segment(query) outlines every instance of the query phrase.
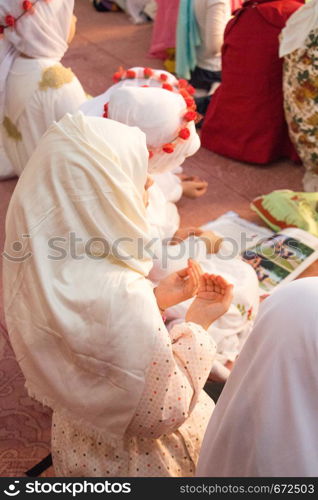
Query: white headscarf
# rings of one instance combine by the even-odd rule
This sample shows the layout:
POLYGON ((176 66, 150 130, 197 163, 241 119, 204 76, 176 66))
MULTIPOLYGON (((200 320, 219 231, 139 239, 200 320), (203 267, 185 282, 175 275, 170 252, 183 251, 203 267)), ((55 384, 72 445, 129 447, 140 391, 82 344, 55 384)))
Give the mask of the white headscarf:
MULTIPOLYGON (((53 0, 49 3, 44 0, 38 0, 34 6, 33 13, 26 13, 19 19, 18 19, 14 28, 6 28, 4 31, 4 37, 0 44, 0 123, 2 122, 4 109, 6 81, 12 65, 17 55, 21 53, 29 57, 36 58, 44 57, 54 59, 58 61, 62 58, 68 47, 67 41, 68 39, 74 7, 74 0, 53 0)), ((5 16, 10 15, 17 19, 23 11, 21 0, 0 0, 0 24, 5 25, 5 16)))
POLYGON ((53 124, 44 135, 21 177, 11 200, 6 221, 6 236, 4 265, 5 315, 11 341, 20 366, 26 378, 26 386, 30 395, 54 409, 70 414, 91 432, 113 444, 122 438, 133 416, 143 391, 155 334, 163 325, 150 282, 146 279, 153 261, 139 252, 149 239, 149 229, 142 195, 147 174, 148 155, 144 135, 138 129, 100 118, 86 117, 79 113, 74 116, 68 114, 58 123, 53 124), (106 255, 107 242, 111 247, 110 255, 106 255))
POLYGON ((207 429, 201 450, 197 472, 197 476, 226 477, 297 477, 318 476, 318 426, 317 422, 318 408, 318 278, 307 278, 295 281, 279 290, 263 303, 256 323, 236 363, 217 404, 207 429))
MULTIPOLYGON (((183 122, 183 117, 188 109, 182 95, 161 88, 163 82, 158 79, 159 74, 165 74, 167 78, 165 83, 172 85, 177 85, 178 81, 174 76, 167 72, 160 70, 152 70, 153 74, 150 78, 144 78, 144 68, 137 67, 129 69, 136 74, 136 78, 123 80, 114 85, 103 94, 83 105, 81 109, 86 115, 102 116, 104 112, 104 105, 109 102, 108 113, 109 118, 131 126, 137 126, 145 133, 148 147, 160 147, 176 138, 183 122), (144 84, 151 88, 143 88, 144 84)), ((160 152, 155 154, 149 161, 149 173, 161 173, 177 168, 185 161, 186 157, 191 156, 200 148, 200 140, 195 128, 194 120, 186 124, 191 136, 186 140, 179 139, 173 153, 160 152)))
POLYGON ((298 49, 303 47, 306 40, 311 31, 318 28, 318 0, 311 0, 302 6, 290 16, 284 28, 281 33, 279 55, 282 57, 298 49))
MULTIPOLYGON (((183 98, 179 95, 164 89, 156 88, 139 88, 125 87, 114 92, 110 98, 108 114, 109 118, 132 126, 136 126, 146 134, 147 144, 148 148, 159 148, 166 143, 170 143, 176 138, 181 127, 183 117, 187 110, 183 98)), ((190 131, 190 137, 186 140, 179 139, 173 153, 155 152, 154 156, 149 160, 149 171, 152 173, 162 173, 178 167, 184 162, 187 156, 191 156, 200 148, 200 141, 195 129, 194 121, 187 123, 187 127, 190 131)))
POLYGON ((108 103, 111 96, 115 91, 123 87, 141 87, 147 85, 153 87, 161 88, 163 81, 160 81, 158 77, 163 74, 164 74, 166 78, 165 83, 172 85, 177 85, 178 81, 174 75, 164 70, 152 69, 153 74, 149 78, 145 78, 144 73, 144 67, 133 67, 128 70, 135 72, 136 77, 132 79, 123 79, 108 88, 104 93, 85 102, 80 108, 83 113, 88 116, 103 116, 105 103, 108 103))

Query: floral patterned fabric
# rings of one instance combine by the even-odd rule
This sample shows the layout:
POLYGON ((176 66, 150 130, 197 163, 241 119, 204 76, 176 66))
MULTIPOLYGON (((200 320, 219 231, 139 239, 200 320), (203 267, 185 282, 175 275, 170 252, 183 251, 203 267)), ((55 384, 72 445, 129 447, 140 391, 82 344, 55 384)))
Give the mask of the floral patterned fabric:
POLYGON ((308 37, 303 48, 298 49, 285 56, 284 61, 284 105, 286 117, 288 123, 290 136, 306 169, 318 175, 318 29, 311 31, 308 37))

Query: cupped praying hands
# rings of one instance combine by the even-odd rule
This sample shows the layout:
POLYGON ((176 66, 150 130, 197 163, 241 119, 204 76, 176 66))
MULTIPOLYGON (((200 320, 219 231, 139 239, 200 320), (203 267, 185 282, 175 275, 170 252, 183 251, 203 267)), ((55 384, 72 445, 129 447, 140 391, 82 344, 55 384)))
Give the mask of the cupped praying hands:
POLYGON ((186 315, 186 321, 200 324, 203 328, 208 329, 211 324, 228 311, 232 301, 233 295, 233 285, 229 284, 225 279, 220 276, 209 274, 204 274, 200 276, 200 282, 196 297, 189 308, 186 315))
POLYGON ((221 316, 226 313, 231 304, 233 296, 233 285, 229 284, 223 277, 210 274, 203 274, 199 264, 193 260, 189 259, 187 268, 171 274, 161 281, 154 291, 157 301, 158 307, 162 311, 179 303, 189 299, 195 297, 186 314, 186 321, 197 323, 206 329, 221 316))
POLYGON ((201 269, 198 263, 190 259, 188 260, 188 267, 177 272, 171 274, 162 280, 154 290, 159 308, 163 311, 168 308, 171 307, 192 297, 196 294, 200 284, 200 277, 202 273, 201 269))

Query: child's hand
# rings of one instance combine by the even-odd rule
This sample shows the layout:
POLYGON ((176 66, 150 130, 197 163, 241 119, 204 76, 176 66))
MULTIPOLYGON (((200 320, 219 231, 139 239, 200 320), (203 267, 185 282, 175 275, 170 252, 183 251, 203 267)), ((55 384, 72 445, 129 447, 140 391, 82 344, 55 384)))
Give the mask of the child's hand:
POLYGON ((197 176, 192 176, 185 174, 176 174, 181 180, 183 191, 183 195, 190 198, 194 199, 199 197, 203 195, 207 191, 208 183, 197 176))
POLYGON ((198 176, 194 175, 190 175, 182 173, 180 174, 174 174, 178 177, 183 181, 202 181, 202 179, 198 176))
POLYGON ((200 197, 206 193, 208 187, 208 183, 205 181, 198 179, 200 180, 185 180, 181 182, 183 191, 183 195, 189 198, 194 199, 200 197))
POLYGON ((188 267, 180 271, 171 274, 161 281, 154 291, 159 309, 163 311, 168 308, 171 307, 192 297, 197 293, 200 281, 200 276, 202 273, 201 269, 198 263, 190 259, 188 267))
POLYGON ((185 227, 187 228, 182 228, 176 231, 176 232, 168 244, 173 245, 177 244, 191 236, 200 236, 203 232, 203 230, 199 228, 195 227, 185 227))
POLYGON ((233 297, 233 286, 220 276, 205 274, 200 276, 200 282, 196 297, 189 308, 186 315, 186 321, 196 323, 202 326, 203 328, 208 329, 211 324, 229 310, 233 297))
POLYGON ((219 250, 223 240, 222 238, 211 231, 202 231, 200 237, 204 242, 206 246, 207 252, 207 253, 211 254, 213 253, 217 253, 219 250))

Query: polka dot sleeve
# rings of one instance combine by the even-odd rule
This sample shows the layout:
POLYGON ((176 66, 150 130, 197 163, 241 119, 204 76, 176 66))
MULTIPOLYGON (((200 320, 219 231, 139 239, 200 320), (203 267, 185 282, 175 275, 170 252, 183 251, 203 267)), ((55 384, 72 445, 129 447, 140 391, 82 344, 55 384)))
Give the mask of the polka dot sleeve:
POLYGON ((128 435, 140 436, 155 439, 163 435, 173 433, 185 422, 193 408, 210 372, 216 350, 215 345, 201 327, 192 323, 182 323, 174 327, 169 334, 165 328, 159 330, 155 343, 153 357, 147 375, 145 388, 135 415, 127 431, 128 435))

